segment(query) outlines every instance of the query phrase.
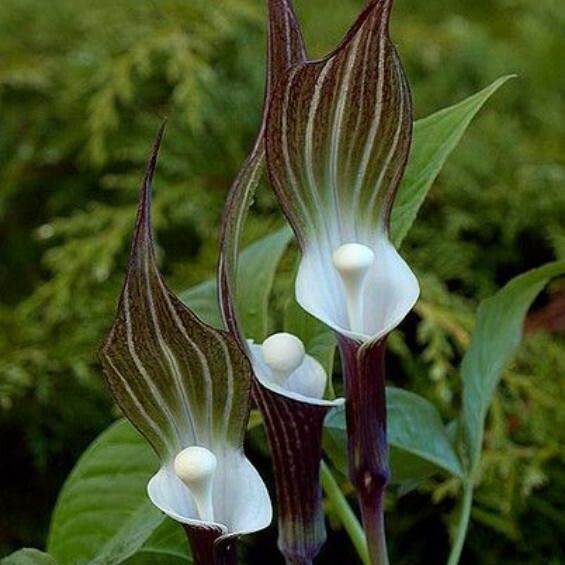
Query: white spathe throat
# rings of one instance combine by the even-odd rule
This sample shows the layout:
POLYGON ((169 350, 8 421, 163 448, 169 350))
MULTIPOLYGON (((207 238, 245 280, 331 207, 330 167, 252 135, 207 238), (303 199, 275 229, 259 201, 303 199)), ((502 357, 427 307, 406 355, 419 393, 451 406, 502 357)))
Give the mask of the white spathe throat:
POLYGON ((282 332, 271 335, 260 345, 248 341, 254 371, 257 378, 262 385, 274 392, 293 399, 313 404, 333 406, 342 403, 343 399, 329 401, 323 399, 328 377, 324 368, 318 361, 306 353, 302 341, 297 337, 289 333, 282 332))
POLYGON ((371 341, 382 338, 398 325, 415 304, 419 294, 419 287, 416 277, 383 232, 369 244, 358 242, 337 243, 333 246, 322 246, 313 243, 304 250, 297 276, 295 289, 297 301, 304 309, 340 334, 362 342, 371 341))

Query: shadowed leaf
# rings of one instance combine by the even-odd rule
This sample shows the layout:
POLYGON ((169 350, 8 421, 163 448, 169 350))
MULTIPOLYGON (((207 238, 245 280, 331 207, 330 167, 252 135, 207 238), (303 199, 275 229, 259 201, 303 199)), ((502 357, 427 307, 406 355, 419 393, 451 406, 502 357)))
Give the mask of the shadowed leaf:
POLYGON ((62 563, 96 563, 117 564, 130 557, 140 548, 165 518, 147 499, 146 486, 148 480, 158 467, 158 461, 147 444, 127 421, 122 420, 114 424, 99 436, 84 453, 66 481, 57 502, 52 519, 48 541, 48 551, 62 563))
POLYGON ((57 561, 48 554, 33 548, 24 548, 13 553, 5 557, 0 560, 0 565, 57 565, 57 561))
MULTIPOLYGON (((389 444, 391 448, 391 477, 393 482, 397 483, 416 478, 423 478, 439 468, 455 476, 463 477, 462 466, 449 439, 440 416, 435 407, 427 400, 413 393, 393 387, 386 387, 387 405, 387 427, 389 444)), ((334 463, 341 472, 347 473, 345 410, 337 407, 328 416, 325 423, 326 433, 325 446, 334 463)))
MULTIPOLYGON (((238 294, 237 301, 243 328, 246 336, 260 342, 264 340, 267 335, 268 319, 268 304, 277 268, 292 235, 291 231, 285 227, 254 242, 242 251, 239 258, 238 283, 238 294)), ((180 297, 185 304, 207 323, 219 327, 222 323, 218 305, 218 299, 215 280, 208 280, 193 287, 181 293, 180 297)))

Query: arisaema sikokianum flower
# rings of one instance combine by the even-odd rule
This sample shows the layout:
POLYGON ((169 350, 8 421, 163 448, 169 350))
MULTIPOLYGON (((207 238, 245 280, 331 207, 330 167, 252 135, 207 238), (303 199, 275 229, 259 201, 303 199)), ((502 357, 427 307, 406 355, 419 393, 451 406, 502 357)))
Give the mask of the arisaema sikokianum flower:
POLYGON ((328 378, 322 366, 305 351, 302 342, 295 336, 283 332, 270 336, 261 344, 248 343, 238 320, 235 288, 240 237, 248 209, 258 183, 264 172, 265 156, 265 121, 276 85, 291 65, 306 60, 303 39, 290 3, 286 0, 268 0, 268 40, 267 75, 263 119, 254 147, 230 191, 224 214, 218 282, 222 314, 226 327, 239 336, 241 345, 246 348, 252 361, 255 375, 253 394, 262 415, 270 445, 276 483, 279 533, 278 545, 288 564, 309 564, 319 551, 326 536, 321 500, 320 478, 321 442, 324 418, 331 408, 343 403, 343 399, 329 400, 324 398, 328 378))
POLYGON ((413 273, 389 241, 389 220, 396 192, 408 157, 412 128, 411 100, 408 85, 388 31, 392 0, 371 0, 339 46, 328 56, 319 60, 298 61, 288 69, 272 95, 267 118, 266 157, 270 180, 279 202, 297 237, 302 255, 295 286, 296 300, 308 312, 332 328, 338 338, 345 378, 350 478, 358 491, 372 563, 387 562, 383 517, 383 492, 389 476, 387 459, 384 369, 384 339, 403 319, 418 299, 419 285, 413 273))
POLYGON ((113 396, 125 415, 149 442, 162 462, 159 471, 150 479, 147 490, 152 503, 166 514, 183 525, 187 533, 195 562, 204 565, 235 563, 235 542, 238 536, 265 528, 271 522, 272 510, 268 493, 262 480, 243 452, 243 439, 249 415, 252 372, 250 364, 237 339, 228 332, 215 329, 202 322, 168 289, 157 267, 150 220, 151 188, 162 131, 161 129, 148 164, 142 190, 129 264, 116 319, 99 355, 113 396))

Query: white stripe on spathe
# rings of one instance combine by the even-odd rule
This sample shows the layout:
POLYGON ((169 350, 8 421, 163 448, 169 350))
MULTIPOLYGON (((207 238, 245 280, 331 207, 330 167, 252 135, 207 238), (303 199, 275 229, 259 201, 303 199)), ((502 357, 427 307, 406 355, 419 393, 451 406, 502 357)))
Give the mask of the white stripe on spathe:
POLYGON ((314 225, 308 207, 304 201, 301 192, 300 187, 291 163, 288 142, 288 122, 287 109, 289 108, 290 92, 295 77, 300 67, 296 66, 291 69, 285 91, 284 97, 283 110, 281 118, 281 145, 285 166, 290 183, 290 187, 294 195, 295 204, 298 204, 302 211, 302 216, 307 224, 309 224, 310 231, 314 225))
MULTIPOLYGON (((395 154, 402 130, 405 107, 405 99, 401 92, 400 106, 397 125, 393 141, 391 148, 383 165, 377 181, 376 186, 371 196, 367 209, 364 223, 367 224, 371 221, 372 212, 376 203, 376 199, 381 188, 383 178, 395 154)), ((400 85, 402 83, 402 75, 398 65, 394 66, 400 85)))
POLYGON ((357 59, 358 49, 362 34, 358 33, 349 52, 345 66, 345 72, 341 80, 340 91, 335 107, 334 118, 330 143, 330 157, 328 161, 328 177, 330 181, 333 207, 337 217, 337 224, 341 225, 341 206, 339 201, 338 174, 339 149, 342 135, 342 126, 346 100, 350 91, 350 78, 357 59))
POLYGON ((362 157, 357 174, 353 197, 353 201, 354 205, 353 210, 356 215, 360 204, 362 190, 367 170, 368 165, 375 142, 377 132, 380 126, 382 116, 386 50, 387 44, 385 32, 385 22, 382 22, 378 31, 379 41, 379 55, 377 67, 377 88, 373 119, 366 140, 362 157))
POLYGON ((162 396, 158 388, 156 388, 146 369, 137 354, 133 341, 133 336, 131 322, 131 315, 129 303, 129 280, 126 280, 123 296, 124 298, 124 311, 126 322, 126 328, 127 348, 136 368, 146 383, 153 396, 155 403, 162 408, 166 419, 169 423, 171 430, 174 435, 178 446, 182 445, 182 435, 177 427, 176 420, 169 407, 162 396))
MULTIPOLYGON (((346 169, 348 173, 348 181, 351 177, 352 157, 355 145, 354 140, 356 140, 358 136, 359 128, 362 122, 363 113, 361 105, 357 114, 357 118, 355 126, 351 135, 348 136, 349 142, 349 147, 346 162, 346 169)), ((364 77, 366 76, 369 57, 369 53, 372 43, 372 38, 374 31, 373 27, 369 25, 362 62, 362 69, 361 76, 364 77)), ((366 82, 362 79, 360 87, 360 93, 357 100, 364 104, 365 102, 365 92, 366 82)), ((353 199, 352 208, 353 212, 357 209, 358 203, 353 199)))
POLYGON ((143 405, 132 390, 127 379, 122 375, 113 362, 110 356, 105 351, 103 353, 104 358, 111 368, 114 373, 121 381, 124 389, 135 405, 139 413, 147 423, 148 425, 153 431, 163 445, 166 451, 171 455, 175 454, 175 449, 164 434, 161 429, 146 411, 143 405))
POLYGON ((160 278, 153 261, 149 261, 150 253, 146 252, 144 255, 144 269, 143 273, 145 280, 145 288, 151 317, 157 338, 157 341, 163 353, 169 367, 170 373, 172 374, 180 410, 181 410, 185 421, 182 429, 183 441, 181 445, 199 443, 199 436, 190 402, 185 389, 183 379, 176 358, 163 337, 160 326, 153 298, 150 276, 150 266, 154 266, 154 274, 159 280, 160 278), (190 437, 184 437, 188 432, 190 437))
POLYGON ((316 178, 313 168, 313 151, 314 121, 318 110, 321 93, 325 80, 334 63, 334 59, 328 59, 322 67, 315 82, 314 93, 309 103, 307 123, 305 133, 303 162, 311 197, 311 204, 313 205, 318 217, 319 225, 324 226, 324 203, 317 185, 316 178))
MULTIPOLYGON (((201 367, 201 373, 204 383, 205 402, 206 408, 205 412, 207 419, 207 426, 198 426, 202 429, 205 428, 212 431, 213 413, 213 400, 212 379, 207 359, 195 341, 190 338, 182 321, 179 317, 177 312, 169 297, 168 291, 163 282, 161 276, 158 276, 158 281, 163 293, 164 299, 172 316, 175 326, 181 333, 197 356, 201 367)), ((207 327, 210 332, 212 328, 207 327)))

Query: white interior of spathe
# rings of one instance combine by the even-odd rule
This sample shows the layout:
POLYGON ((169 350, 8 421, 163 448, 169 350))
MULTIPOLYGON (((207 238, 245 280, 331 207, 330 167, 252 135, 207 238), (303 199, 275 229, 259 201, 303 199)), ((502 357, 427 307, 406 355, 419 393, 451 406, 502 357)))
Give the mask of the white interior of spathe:
POLYGON ((275 374, 265 362, 261 345, 255 344, 252 340, 248 340, 248 344, 251 354, 251 359, 255 376, 264 387, 276 393, 301 402, 323 406, 334 406, 341 405, 344 401, 343 397, 333 400, 324 400, 323 397, 327 382, 327 377, 323 366, 310 355, 306 354, 300 366, 287 377, 284 386, 280 383, 279 375, 275 374), (321 375, 325 378, 318 378, 312 379, 312 375, 321 375))
POLYGON ((417 278, 384 234, 370 242, 358 242, 369 246, 373 250, 375 258, 363 285, 363 305, 364 311, 362 328, 358 331, 352 331, 348 313, 345 288, 339 272, 335 268, 332 255, 339 246, 351 242, 345 241, 337 242, 333 245, 317 245, 313 243, 305 249, 297 275, 295 291, 297 301, 304 309, 339 333, 359 341, 372 341, 383 337, 398 325, 413 307, 419 295, 419 287, 417 278))
MULTIPOLYGON (((232 449, 221 453, 215 452, 217 463, 213 487, 213 498, 214 524, 218 526, 226 533, 246 534, 260 530, 268 526, 272 519, 272 506, 266 486, 256 470, 241 452, 232 449)), ((147 489, 148 495, 153 504, 163 512, 175 520, 184 524, 195 525, 206 523, 201 520, 193 497, 189 489, 177 476, 172 462, 162 468, 150 479, 147 489)))

